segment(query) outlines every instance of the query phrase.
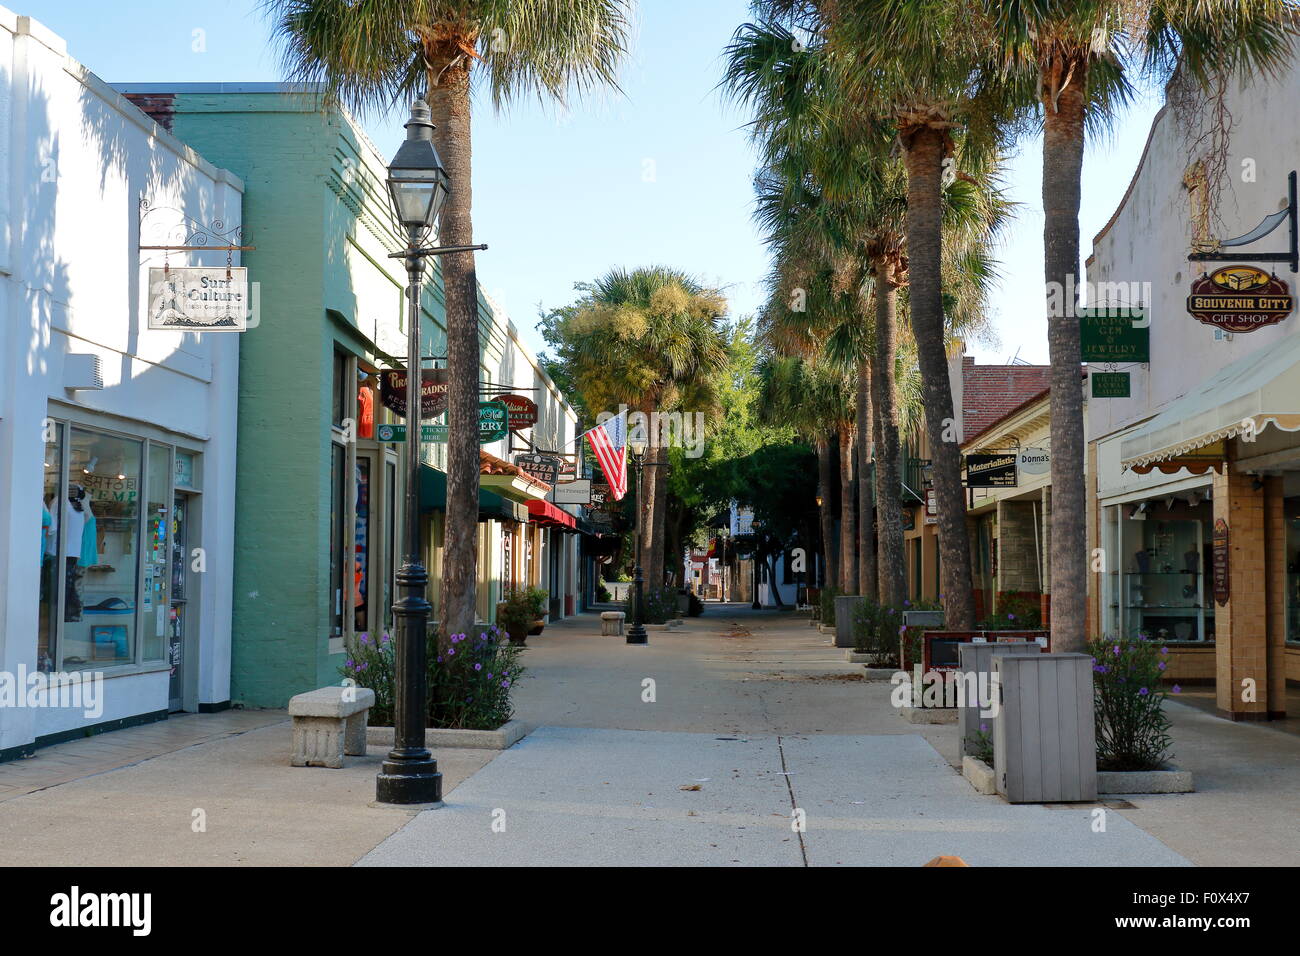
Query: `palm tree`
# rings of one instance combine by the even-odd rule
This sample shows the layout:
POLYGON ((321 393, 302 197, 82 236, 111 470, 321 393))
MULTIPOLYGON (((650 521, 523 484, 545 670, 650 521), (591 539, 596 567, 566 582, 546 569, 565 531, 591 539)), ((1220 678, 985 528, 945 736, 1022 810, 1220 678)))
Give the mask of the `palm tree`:
POLYGON ((661 428, 653 427, 660 414, 678 411, 709 413, 717 403, 713 385, 730 360, 725 333, 719 322, 727 308, 721 292, 708 288, 686 274, 663 266, 628 270, 614 268, 591 285, 572 313, 559 320, 556 330, 562 356, 587 407, 614 411, 624 404, 643 414, 648 446, 640 520, 649 533, 642 537, 641 565, 651 588, 664 584, 664 537, 668 481, 663 474, 667 461, 661 428))
POLYGON ((1079 289, 1079 222, 1082 166, 1087 130, 1103 129, 1128 97, 1133 73, 1167 79, 1180 63, 1188 83, 1204 87, 1233 72, 1274 71, 1288 59, 1297 23, 1295 5, 1284 0, 1240 0, 1230 3, 1205 3, 1192 0, 1150 0, 1136 4, 1114 0, 1079 0, 1066 4, 1035 0, 983 0, 969 12, 981 18, 1007 69, 1028 75, 1035 82, 1043 132, 1044 275, 1048 306, 1048 336, 1051 367, 1052 530, 1051 541, 1051 622, 1053 646, 1061 651, 1083 651, 1086 641, 1086 598, 1087 594, 1083 403, 1080 375, 1080 324, 1075 301, 1065 300, 1065 289, 1079 289))
MULTIPOLYGON (((359 113, 384 113, 422 94, 432 109, 435 145, 453 185, 439 223, 439 240, 446 245, 472 245, 471 89, 477 79, 486 84, 494 106, 500 107, 526 94, 563 101, 569 91, 615 84, 615 71, 626 50, 629 0, 409 0, 403 3, 372 3, 353 0, 267 0, 289 79, 320 86, 327 98, 359 113)), ((449 381, 447 502, 440 617, 442 639, 471 630, 475 619, 479 450, 477 442, 479 386, 478 288, 472 252, 440 257, 445 300, 449 381)))

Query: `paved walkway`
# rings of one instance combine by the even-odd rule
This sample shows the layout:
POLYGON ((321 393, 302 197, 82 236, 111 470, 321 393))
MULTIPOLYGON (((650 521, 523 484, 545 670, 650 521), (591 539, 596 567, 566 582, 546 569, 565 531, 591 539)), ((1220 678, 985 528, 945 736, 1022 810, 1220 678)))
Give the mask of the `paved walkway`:
POLYGON ((530 640, 517 699, 519 718, 538 729, 508 752, 438 750, 447 807, 421 813, 373 805, 374 777, 385 752, 379 747, 340 770, 289 767, 290 727, 284 712, 248 711, 189 716, 47 748, 35 758, 0 765, 0 864, 300 865, 617 863, 758 865, 917 864, 942 853, 961 855, 973 864, 1295 864, 1300 861, 1300 739, 1290 734, 1220 720, 1183 705, 1171 704, 1176 762, 1196 774, 1198 794, 1134 797, 1097 807, 1016 807, 976 794, 956 772, 956 728, 906 724, 889 704, 889 684, 870 682, 800 616, 712 605, 681 632, 652 632, 649 648, 601 637, 595 616, 573 618, 530 640), (1095 832, 1095 810, 1105 810, 1106 832, 1095 832), (796 810, 803 812, 804 831, 791 827, 796 810))

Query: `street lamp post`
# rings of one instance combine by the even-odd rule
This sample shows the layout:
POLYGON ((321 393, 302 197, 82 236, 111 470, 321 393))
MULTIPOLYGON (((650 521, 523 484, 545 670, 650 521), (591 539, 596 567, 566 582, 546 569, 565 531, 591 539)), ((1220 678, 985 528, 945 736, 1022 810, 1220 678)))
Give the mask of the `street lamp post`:
POLYGON ((635 539, 636 562, 634 568, 634 616, 633 625, 626 632, 626 643, 630 645, 648 645, 648 635, 645 628, 643 604, 643 571, 641 561, 643 513, 643 500, 642 493, 644 460, 648 444, 646 440, 638 438, 629 438, 627 445, 635 466, 637 485, 635 539))
POLYGON ((402 805, 440 803, 443 779, 424 741, 427 718, 427 629, 432 607, 427 599, 428 575, 422 559, 420 512, 422 361, 420 342, 421 291, 425 256, 483 248, 487 246, 427 248, 423 246, 450 191, 450 181, 431 140, 434 127, 428 105, 421 99, 413 103, 406 138, 390 165, 387 183, 397 220, 407 234, 407 249, 389 257, 404 258, 407 272, 408 343, 406 393, 407 457, 406 517, 404 562, 395 576, 402 597, 392 605, 396 623, 394 745, 376 778, 377 802, 402 805))

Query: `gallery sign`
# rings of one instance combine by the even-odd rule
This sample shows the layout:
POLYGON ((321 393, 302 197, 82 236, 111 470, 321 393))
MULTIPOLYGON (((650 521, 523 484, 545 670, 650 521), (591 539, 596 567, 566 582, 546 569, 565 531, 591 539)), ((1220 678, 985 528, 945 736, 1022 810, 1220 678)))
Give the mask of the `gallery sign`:
POLYGON ((479 444, 488 444, 504 438, 507 432, 508 418, 508 410, 502 402, 496 401, 479 402, 479 444))
POLYGON ((1200 322, 1228 332, 1243 333, 1278 323, 1292 312, 1295 303, 1285 281, 1253 266, 1226 266, 1193 281, 1187 303, 1188 312, 1200 322))
POLYGON ((1150 348, 1149 323, 1144 309, 1114 306, 1079 309, 1081 356, 1082 362, 1131 363, 1146 363, 1150 361, 1150 348))
POLYGON ((546 455, 529 453, 515 455, 515 465, 531 477, 550 485, 556 485, 561 462, 558 458, 546 455))
POLYGON ((1016 454, 1003 454, 973 454, 965 456, 966 474, 966 487, 1017 487, 1016 454))
POLYGON ((524 396, 509 394, 497 396, 496 400, 505 404, 509 413, 509 431, 516 431, 530 427, 538 422, 538 407, 534 401, 524 396))
POLYGON ((1130 372, 1092 372, 1089 376, 1091 396, 1095 398, 1126 398, 1131 397, 1131 383, 1130 372))
MULTIPOLYGON (((448 392, 449 386, 446 369, 424 369, 422 374, 421 395, 421 419, 436 417, 446 411, 448 404, 448 392)), ((407 417, 406 393, 407 383, 407 374, 405 369, 384 370, 380 375, 380 396, 382 405, 401 417, 407 417)))
POLYGON ((149 271, 149 286, 147 328, 151 330, 226 331, 242 332, 247 329, 250 311, 247 269, 240 267, 197 268, 183 267, 165 269, 152 267, 149 271))

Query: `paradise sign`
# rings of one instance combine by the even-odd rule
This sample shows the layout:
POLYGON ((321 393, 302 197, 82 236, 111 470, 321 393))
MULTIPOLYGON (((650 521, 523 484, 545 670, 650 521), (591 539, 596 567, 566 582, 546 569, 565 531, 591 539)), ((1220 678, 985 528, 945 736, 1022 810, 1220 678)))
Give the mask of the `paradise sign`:
MULTIPOLYGON (((421 419, 427 419, 436 417, 446 411, 448 404, 448 386, 446 369, 424 369, 422 373, 421 390, 421 419)), ((384 370, 380 375, 380 395, 382 404, 400 417, 406 418, 406 401, 407 374, 404 369, 384 370)))
POLYGON ((1293 311, 1293 298, 1285 281, 1253 266, 1227 266, 1194 280, 1187 302, 1188 312, 1200 322, 1230 332, 1251 332, 1259 328, 1278 323, 1293 311))

